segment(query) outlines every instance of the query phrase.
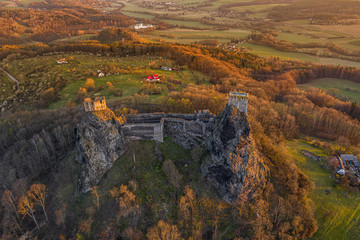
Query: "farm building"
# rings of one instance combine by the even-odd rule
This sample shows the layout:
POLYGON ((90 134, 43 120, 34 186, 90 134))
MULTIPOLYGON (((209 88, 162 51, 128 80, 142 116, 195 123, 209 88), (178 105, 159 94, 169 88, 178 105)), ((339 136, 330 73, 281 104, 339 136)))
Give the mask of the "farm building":
POLYGON ((160 79, 158 75, 156 74, 152 75, 151 75, 146 78, 146 81, 149 82, 156 82, 160 81, 160 79))
POLYGON ((161 66, 161 69, 165 71, 172 71, 172 68, 170 67, 165 66, 161 66))
POLYGON ((340 154, 340 158, 342 161, 344 165, 347 165, 351 164, 358 168, 359 166, 360 168, 360 164, 359 164, 357 156, 355 156, 351 154, 340 154))
POLYGON ((67 60, 64 58, 57 61, 58 64, 63 64, 67 63, 67 60))
POLYGON ((105 73, 100 70, 98 70, 97 73, 97 77, 101 77, 105 76, 105 73))

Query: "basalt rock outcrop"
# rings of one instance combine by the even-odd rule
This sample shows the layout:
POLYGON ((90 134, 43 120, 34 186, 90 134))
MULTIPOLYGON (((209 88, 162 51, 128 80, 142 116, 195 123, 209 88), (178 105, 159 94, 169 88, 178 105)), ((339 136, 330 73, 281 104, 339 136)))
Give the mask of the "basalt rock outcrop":
POLYGON ((210 154, 202 163, 201 168, 202 173, 214 186, 225 201, 233 203, 240 197, 245 198, 251 198, 264 188, 269 171, 257 151, 251 138, 246 112, 240 110, 236 105, 228 104, 223 112, 215 117, 211 113, 183 114, 168 114, 158 113, 127 116, 127 121, 124 125, 125 119, 118 119, 110 109, 86 112, 77 129, 77 158, 82 167, 79 183, 80 192, 88 192, 92 186, 97 185, 107 171, 112 167, 114 162, 124 153, 125 141, 137 139, 162 141, 164 136, 168 136, 185 148, 191 148, 201 145, 206 146, 210 154))
POLYGON ((246 114, 239 111, 235 106, 227 105, 224 111, 215 117, 212 128, 213 130, 211 135, 206 142, 206 145, 211 154, 202 164, 201 169, 204 175, 214 186, 218 191, 220 196, 226 201, 233 204, 240 196, 247 198, 252 198, 256 193, 264 188, 269 171, 263 162, 252 142, 250 134, 250 129, 246 114))
POLYGON ((114 161, 120 157, 124 151, 124 146, 125 138, 120 130, 123 119, 117 118, 111 110, 107 108, 104 110, 93 112, 86 112, 84 115, 82 120, 77 127, 77 139, 76 152, 77 154, 76 158, 81 164, 81 173, 79 181, 79 190, 82 192, 90 191, 92 186, 97 185, 107 170, 108 171, 113 165, 114 161))

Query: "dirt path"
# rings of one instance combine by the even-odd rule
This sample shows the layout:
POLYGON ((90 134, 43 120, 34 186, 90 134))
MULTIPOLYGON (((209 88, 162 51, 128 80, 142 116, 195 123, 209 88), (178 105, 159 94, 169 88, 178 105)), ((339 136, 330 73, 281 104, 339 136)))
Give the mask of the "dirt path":
POLYGON ((20 82, 11 75, 6 71, 2 68, 0 66, 0 70, 4 72, 8 77, 9 78, 14 82, 16 83, 18 89, 19 87, 20 82))

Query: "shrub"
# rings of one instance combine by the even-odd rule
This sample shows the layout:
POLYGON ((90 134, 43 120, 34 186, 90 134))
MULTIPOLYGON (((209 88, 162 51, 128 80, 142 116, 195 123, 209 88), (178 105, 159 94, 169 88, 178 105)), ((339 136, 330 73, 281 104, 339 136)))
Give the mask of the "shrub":
POLYGON ((90 78, 86 80, 85 87, 88 91, 93 91, 95 88, 95 81, 92 79, 90 78))
POLYGON ((170 160, 166 160, 163 164, 162 169, 165 174, 170 182, 177 188, 178 188, 181 186, 183 177, 178 171, 176 168, 175 164, 170 160))

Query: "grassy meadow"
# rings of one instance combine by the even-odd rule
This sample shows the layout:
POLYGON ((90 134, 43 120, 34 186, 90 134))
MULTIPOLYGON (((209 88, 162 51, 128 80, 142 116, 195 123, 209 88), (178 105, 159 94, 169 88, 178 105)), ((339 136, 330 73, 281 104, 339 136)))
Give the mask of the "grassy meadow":
POLYGON ((251 53, 264 57, 279 57, 280 59, 289 60, 287 59, 293 60, 297 60, 307 62, 318 62, 317 58, 307 54, 290 52, 279 51, 273 48, 254 44, 246 43, 242 44, 238 44, 237 47, 243 47, 249 49, 251 53))
MULTIPOLYGON (((84 87, 87 78, 95 79, 95 90, 88 91, 87 97, 104 96, 109 100, 130 96, 136 93, 141 93, 145 83, 144 81, 147 76, 155 74, 159 75, 161 79, 160 83, 155 84, 158 90, 156 95, 149 95, 153 98, 166 94, 171 90, 179 90, 190 83, 206 83, 209 77, 184 67, 179 71, 165 71, 154 67, 162 65, 176 67, 172 61, 155 56, 142 56, 115 58, 111 57, 98 56, 87 54, 68 55, 54 55, 18 60, 4 64, 4 68, 20 81, 20 86, 24 86, 27 91, 33 93, 37 96, 50 87, 54 87, 54 83, 60 79, 65 82, 65 86, 58 92, 58 100, 49 106, 50 109, 57 109, 65 106, 69 100, 73 102, 77 102, 77 93, 80 87, 84 87), (111 73, 111 75, 102 77, 96 77, 97 70, 106 71, 111 73), (56 61, 62 58, 67 58, 68 64, 57 64, 56 61), (110 82, 115 89, 109 89, 106 82, 110 82)), ((1 84, 7 84, 5 89, 9 89, 8 80, 4 77, 0 76, 1 84)))
POLYGON ((322 79, 317 79, 310 82, 311 83, 302 84, 298 85, 299 88, 305 90, 311 88, 320 88, 324 90, 329 90, 327 89, 333 88, 339 90, 338 94, 340 98, 341 97, 348 97, 353 101, 360 102, 360 83, 356 83, 348 80, 332 78, 320 78, 322 79))
POLYGON ((15 92, 15 90, 14 88, 16 87, 15 83, 13 83, 1 70, 0 72, 0 87, 1 91, 0 94, 0 104, 2 104, 4 100, 15 92))
POLYGON ((323 150, 309 144, 302 140, 294 140, 287 143, 286 147, 293 156, 298 167, 309 177, 313 184, 313 188, 309 197, 312 201, 315 212, 315 217, 318 222, 319 229, 311 239, 321 240, 324 239, 333 240, 342 239, 360 239, 360 192, 351 192, 346 195, 346 190, 334 184, 334 175, 322 166, 320 162, 317 162, 300 154, 300 150, 307 150, 325 158, 327 155, 323 150), (326 189, 330 190, 332 194, 326 194, 326 189))
POLYGON ((196 30, 180 28, 174 28, 176 29, 163 30, 159 30, 155 31, 150 34, 141 35, 146 38, 159 39, 168 42, 176 42, 180 43, 187 44, 206 39, 215 39, 221 43, 227 43, 234 39, 244 38, 250 34, 250 31, 241 29, 227 30, 219 31, 211 29, 205 30, 196 30))

